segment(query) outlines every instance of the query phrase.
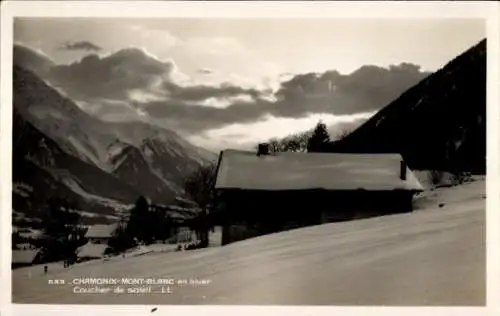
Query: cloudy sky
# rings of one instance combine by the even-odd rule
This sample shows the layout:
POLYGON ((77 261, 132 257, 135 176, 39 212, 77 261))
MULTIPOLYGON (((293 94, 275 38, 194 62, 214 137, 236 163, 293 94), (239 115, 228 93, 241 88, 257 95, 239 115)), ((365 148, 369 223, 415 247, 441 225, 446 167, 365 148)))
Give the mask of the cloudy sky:
POLYGON ((76 101, 83 109, 106 120, 142 120, 177 131, 196 144, 212 149, 246 146, 273 137, 279 137, 309 129, 319 120, 325 121, 333 134, 341 129, 358 125, 407 89, 485 37, 484 21, 478 20, 425 20, 269 19, 265 20, 251 19, 96 19, 29 18, 15 20, 14 41, 28 50, 26 57, 35 72, 76 101))

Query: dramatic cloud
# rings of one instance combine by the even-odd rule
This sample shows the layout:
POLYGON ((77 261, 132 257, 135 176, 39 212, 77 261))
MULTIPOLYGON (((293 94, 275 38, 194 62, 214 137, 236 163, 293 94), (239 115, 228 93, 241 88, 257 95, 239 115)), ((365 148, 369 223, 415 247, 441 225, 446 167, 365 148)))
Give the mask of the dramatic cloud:
POLYGON ((219 99, 231 98, 243 95, 257 98, 266 92, 244 88, 227 83, 215 85, 202 85, 189 82, 188 78, 179 72, 174 62, 170 60, 163 61, 144 50, 135 48, 127 48, 105 56, 101 56, 94 54, 86 56, 79 61, 69 65, 60 65, 53 68, 48 79, 56 85, 68 91, 69 94, 78 99, 98 101, 100 99, 141 102, 157 101, 195 103, 202 104, 202 101, 212 98, 219 99))
MULTIPOLYGON (((180 129, 186 129, 196 133, 207 129, 220 128, 228 125, 249 123, 259 121, 269 116, 280 118, 302 118, 313 114, 322 113, 338 116, 350 115, 377 111, 429 74, 420 71, 418 66, 406 64, 386 68, 367 66, 363 67, 349 75, 342 75, 335 71, 326 72, 322 74, 312 74, 298 75, 287 81, 283 82, 276 94, 276 100, 270 100, 263 97, 257 91, 253 92, 251 100, 236 100, 228 105, 217 107, 209 107, 190 104, 186 106, 186 96, 175 100, 153 102, 138 104, 141 108, 151 116, 158 119, 163 118, 170 124, 175 124, 171 118, 175 117, 180 129)), ((200 99, 220 96, 218 90, 205 89, 203 94, 192 93, 200 99)), ((242 92, 235 88, 227 90, 237 93, 242 92)))
POLYGON ((86 100, 93 99, 97 102, 102 99, 130 102, 143 113, 160 120, 177 122, 180 128, 194 133, 231 124, 254 122, 267 115, 284 118, 301 118, 314 113, 326 113, 336 115, 348 115, 375 111, 386 105, 407 89, 428 75, 417 66, 405 63, 385 68, 374 66, 364 66, 350 74, 343 75, 336 71, 330 71, 319 74, 315 73, 297 75, 282 83, 276 92, 245 88, 228 83, 219 85, 179 84, 172 75, 178 70, 172 61, 162 61, 140 49, 125 49, 104 57, 89 55, 78 62, 67 66, 58 66, 54 68, 52 79, 74 96, 86 100))
POLYGON ((72 50, 72 51, 77 50, 88 51, 86 52, 92 51, 97 52, 102 50, 103 49, 99 46, 88 41, 81 41, 71 42, 69 41, 64 43, 59 46, 59 50, 72 50))
POLYGON ((352 123, 346 119, 355 117, 356 124, 368 115, 382 108, 429 74, 420 70, 416 65, 404 63, 386 68, 375 66, 364 66, 349 74, 341 74, 336 71, 295 75, 283 74, 280 82, 276 87, 265 90, 257 88, 244 87, 232 83, 214 84, 201 83, 181 73, 172 60, 162 60, 142 49, 128 48, 106 55, 90 54, 74 64, 54 66, 45 77, 52 85, 67 92, 70 97, 89 107, 89 111, 107 120, 126 120, 141 119, 175 130, 185 135, 197 135, 197 140, 219 137, 235 139, 240 137, 243 143, 250 140, 240 135, 239 130, 255 138, 256 129, 271 137, 300 130, 303 123, 308 125, 319 115, 329 118, 333 134, 339 129, 352 128, 352 123), (276 131, 272 132, 273 123, 276 131))
POLYGON ((281 88, 277 93, 278 98, 287 105, 279 109, 281 115, 288 116, 301 115, 305 112, 323 112, 339 114, 347 114, 377 110, 386 105, 406 90, 430 74, 420 71, 420 67, 412 64, 403 63, 385 68, 374 66, 363 66, 349 75, 342 75, 336 71, 328 71, 321 74, 313 73, 295 76, 289 80, 282 83, 281 88))
POLYGON ((162 120, 168 126, 174 125, 178 129, 188 132, 196 133, 207 129, 219 127, 234 123, 246 123, 255 121, 267 114, 271 114, 271 110, 275 107, 275 104, 269 101, 262 100, 242 101, 237 101, 226 107, 213 107, 198 105, 186 104, 186 102, 177 100, 178 101, 158 102, 150 102, 137 105, 151 116, 158 120, 162 120))
POLYGON ((67 90, 70 95, 80 99, 104 99, 127 100, 130 92, 140 90, 153 91, 158 94, 162 92, 156 88, 165 80, 169 80, 175 70, 175 64, 171 61, 160 61, 143 50, 135 48, 127 48, 106 56, 101 57, 95 54, 88 55, 79 61, 69 65, 60 65, 53 68, 49 76, 49 80, 67 90))
POLYGON ((257 98, 265 93, 255 89, 247 89, 229 84, 225 84, 214 86, 199 85, 182 87, 171 82, 165 82, 164 87, 170 94, 171 98, 176 99, 190 101, 199 101, 211 98, 221 98, 240 95, 248 95, 254 98, 257 98))

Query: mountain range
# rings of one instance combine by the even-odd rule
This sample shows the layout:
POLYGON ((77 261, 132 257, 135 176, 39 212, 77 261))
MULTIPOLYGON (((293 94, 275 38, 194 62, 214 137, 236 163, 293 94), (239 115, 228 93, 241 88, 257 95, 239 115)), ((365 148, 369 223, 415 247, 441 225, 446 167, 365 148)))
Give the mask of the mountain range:
POLYGON ((185 196, 181 183, 185 176, 200 166, 217 158, 214 154, 191 144, 172 131, 138 121, 132 122, 105 122, 81 110, 76 103, 34 73, 42 73, 54 66, 43 56, 17 46, 14 53, 13 86, 14 119, 13 124, 13 203, 14 211, 26 214, 34 212, 51 196, 62 196, 75 202, 82 211, 91 214, 113 214, 131 204, 141 195, 161 204, 168 204, 178 196, 185 196))
POLYGON ((354 131, 342 139, 333 143, 330 152, 353 152, 357 153, 370 152, 400 152, 412 169, 435 169, 455 172, 464 171, 482 174, 486 171, 486 38, 452 60, 439 70, 424 79, 401 95, 354 131))

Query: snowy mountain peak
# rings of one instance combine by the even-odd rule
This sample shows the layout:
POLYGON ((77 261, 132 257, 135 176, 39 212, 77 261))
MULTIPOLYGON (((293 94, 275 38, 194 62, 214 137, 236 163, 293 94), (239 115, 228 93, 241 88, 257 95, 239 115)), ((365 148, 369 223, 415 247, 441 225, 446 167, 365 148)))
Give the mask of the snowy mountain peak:
MULTIPOLYGON (((203 155, 203 151, 187 142, 174 132, 142 122, 105 122, 83 111, 68 97, 64 97, 55 89, 29 70, 15 66, 13 96, 15 109, 19 119, 15 121, 14 140, 17 163, 14 170, 15 178, 33 187, 35 192, 49 192, 46 186, 50 186, 58 194, 79 201, 86 212, 109 212, 110 208, 100 202, 109 200, 127 204, 136 200, 140 194, 157 203, 170 203, 175 196, 183 195, 182 184, 184 178, 202 162, 207 162, 209 155, 203 155), (30 172, 36 172, 36 177, 29 176, 30 172), (25 125, 33 132, 26 133, 25 125)), ((16 204, 18 209, 26 208, 28 204, 35 205, 39 202, 17 200, 16 204)))

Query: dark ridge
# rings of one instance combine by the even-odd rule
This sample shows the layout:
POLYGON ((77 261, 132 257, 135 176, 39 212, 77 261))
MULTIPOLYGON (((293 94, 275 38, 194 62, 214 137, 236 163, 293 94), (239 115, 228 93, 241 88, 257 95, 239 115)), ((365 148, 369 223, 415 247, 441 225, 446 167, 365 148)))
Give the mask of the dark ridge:
POLYGON ((442 68, 402 94, 356 130, 344 138, 331 144, 330 152, 373 153, 397 152, 402 154, 411 169, 436 169, 452 171, 467 171, 483 175, 486 171, 486 38, 448 63, 442 68))

